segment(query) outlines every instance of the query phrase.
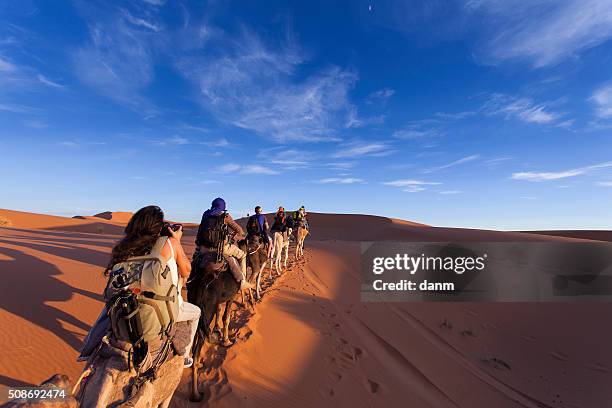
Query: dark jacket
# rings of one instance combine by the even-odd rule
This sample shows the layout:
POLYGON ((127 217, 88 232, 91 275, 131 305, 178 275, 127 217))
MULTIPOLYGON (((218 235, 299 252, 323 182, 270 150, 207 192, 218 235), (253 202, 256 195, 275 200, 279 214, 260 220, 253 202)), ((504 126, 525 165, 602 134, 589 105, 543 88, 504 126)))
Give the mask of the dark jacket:
MULTIPOLYGON (((195 240, 196 246, 204 245, 204 234, 207 228, 209 218, 219 216, 223 211, 214 208, 209 210, 205 211, 202 217, 195 240)), ((240 225, 235 222, 229 213, 225 217, 225 224, 227 224, 230 230, 230 234, 236 236, 240 237, 244 235, 244 233, 240 225)))
POLYGON ((277 214, 275 215, 273 224, 271 228, 271 231, 276 231, 283 232, 287 229, 287 225, 285 213, 283 212, 277 212, 277 214))
POLYGON ((268 239, 268 234, 269 226, 265 215, 261 214, 254 214, 248 219, 247 225, 250 225, 257 221, 258 231, 248 231, 250 235, 258 235, 262 237, 267 243, 268 239))

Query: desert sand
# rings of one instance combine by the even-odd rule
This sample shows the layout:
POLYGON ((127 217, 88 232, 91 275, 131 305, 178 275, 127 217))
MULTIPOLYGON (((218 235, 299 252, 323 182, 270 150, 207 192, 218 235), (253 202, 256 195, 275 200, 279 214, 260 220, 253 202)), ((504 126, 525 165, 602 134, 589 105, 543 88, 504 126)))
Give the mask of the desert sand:
MULTIPOLYGON (((270 280, 266 269, 265 293, 254 314, 239 309, 231 326, 235 344, 227 349, 214 345, 207 348, 205 366, 200 381, 206 399, 197 405, 188 401, 189 378, 187 370, 171 406, 258 407, 312 407, 316 406, 353 407, 566 407, 597 408, 607 406, 612 398, 612 351, 609 346, 612 333, 609 322, 612 304, 422 303, 360 303, 359 240, 439 241, 497 241, 603 239, 611 235, 604 232, 568 231, 541 234, 441 228, 375 216, 310 214, 313 235, 306 240, 306 259, 292 263, 289 271, 275 280, 270 280)), ((82 365, 75 361, 83 337, 101 309, 102 271, 111 248, 120 235, 129 215, 108 213, 103 216, 68 218, 1 210, 0 215, 10 220, 13 226, 0 229, 0 271, 2 275, 0 325, 0 385, 19 386, 36 385, 56 372, 78 378, 82 365)), ((193 251, 194 226, 189 226, 183 242, 189 254, 193 251)))

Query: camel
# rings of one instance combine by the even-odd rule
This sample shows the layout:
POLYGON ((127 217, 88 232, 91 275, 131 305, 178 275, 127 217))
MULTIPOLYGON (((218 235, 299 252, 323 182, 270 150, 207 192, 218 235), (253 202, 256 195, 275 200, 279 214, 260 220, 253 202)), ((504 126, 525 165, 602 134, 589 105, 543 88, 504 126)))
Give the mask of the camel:
POLYGON ((309 233, 305 226, 300 226, 297 228, 296 235, 296 240, 295 259, 300 259, 304 254, 303 250, 304 242, 304 241, 306 237, 309 233))
POLYGON ((265 246, 260 237, 255 237, 257 238, 247 241, 247 267, 251 269, 251 273, 248 277, 249 282, 255 284, 255 296, 257 300, 261 299, 261 275, 267 263, 267 251, 265 246))
POLYGON ((134 387, 136 379, 136 372, 128 367, 128 349, 120 344, 105 339, 99 351, 88 363, 83 373, 80 387, 75 395, 81 407, 156 407, 167 408, 180 381, 183 372, 184 358, 182 352, 189 342, 190 328, 188 322, 179 322, 175 324, 176 330, 174 338, 179 340, 174 343, 177 350, 173 353, 173 346, 166 347, 149 345, 152 356, 158 356, 165 360, 159 367, 151 380, 144 381, 140 387, 134 387))
MULTIPOLYGON (((191 401, 201 401, 203 397, 198 388, 198 375, 201 353, 204 343, 211 338, 210 324, 214 319, 217 326, 220 317, 222 322, 223 345, 229 348, 232 344, 229 338, 229 327, 231 311, 235 296, 240 290, 240 285, 234 278, 229 269, 229 265, 226 261, 220 265, 215 265, 216 255, 213 251, 207 254, 202 254, 192 260, 192 276, 187 283, 188 295, 188 301, 201 307, 201 314, 192 349, 193 359, 191 401), (223 305, 223 317, 220 312, 223 305), (213 269, 209 270, 212 265, 213 269), (218 314, 217 319, 214 317, 218 314)), ((243 251, 247 251, 247 243, 243 240, 239 242, 239 246, 243 251)), ((251 296, 250 303, 252 312, 254 312, 253 300, 251 296)), ((231 258, 227 262, 235 262, 235 259, 231 258)))
POLYGON ((114 407, 118 408, 123 407, 158 407, 167 408, 180 381, 183 372, 184 358, 182 352, 189 342, 190 328, 187 322, 180 322, 175 324, 175 333, 172 343, 164 347, 149 344, 153 356, 160 356, 165 360, 155 372, 155 376, 151 381, 142 376, 139 388, 135 386, 137 376, 135 370, 128 365, 128 354, 129 346, 114 341, 107 336, 103 340, 98 350, 90 359, 76 385, 71 388, 68 376, 57 374, 41 384, 41 387, 58 387, 66 390, 66 398, 53 401, 41 402, 29 402, 17 401, 9 403, 6 407, 35 408, 61 408, 84 407, 93 408, 114 407))
POLYGON ((270 278, 272 274, 272 265, 279 276, 282 272, 281 262, 283 250, 284 252, 284 259, 283 264, 284 268, 287 268, 287 264, 289 248, 290 237, 293 229, 289 228, 283 233, 276 231, 273 236, 273 243, 270 258, 273 258, 272 264, 270 270, 270 278))

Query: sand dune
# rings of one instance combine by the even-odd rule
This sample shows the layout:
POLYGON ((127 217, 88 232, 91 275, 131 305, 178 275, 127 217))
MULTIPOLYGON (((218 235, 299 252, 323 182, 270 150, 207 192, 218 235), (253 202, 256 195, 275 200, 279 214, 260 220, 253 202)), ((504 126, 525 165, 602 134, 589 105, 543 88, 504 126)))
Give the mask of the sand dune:
MULTIPOLYGON (((308 213, 308 218, 312 231, 310 239, 317 240, 376 241, 425 242, 441 242, 454 241, 459 242, 474 241, 497 242, 520 241, 556 241, 597 240, 609 238, 611 234, 605 235, 606 231, 583 231, 579 234, 573 234, 567 231, 549 231, 545 233, 541 232, 509 232, 475 229, 436 227, 409 221, 379 216, 356 214, 338 214, 308 213)), ((247 218, 236 220, 245 227, 247 218)), ((273 214, 266 214, 268 220, 271 224, 273 218, 273 214)))
POLYGON ((107 234, 122 234, 124 226, 128 221, 121 222, 109 220, 93 216, 77 216, 72 218, 10 210, 0 209, 0 216, 10 220, 12 228, 35 229, 40 229, 62 231, 71 231, 88 233, 107 234))
POLYGON ((129 221, 133 214, 132 212, 115 212, 108 211, 100 213, 94 215, 93 217, 99 218, 111 221, 122 223, 126 223, 129 221))
MULTIPOLYGON (((607 323, 612 304, 454 304, 434 303, 414 304, 360 303, 359 239, 426 240, 565 240, 573 238, 517 233, 439 228, 380 217, 344 215, 311 214, 312 237, 307 240, 305 262, 293 264, 290 271, 274 281, 265 278, 266 293, 254 316, 240 309, 231 327, 236 344, 228 349, 210 346, 206 353, 206 369, 200 378, 206 395, 203 406, 226 407, 397 407, 603 407, 612 397, 608 386, 612 373, 612 353, 608 346, 612 330, 607 323)), ((96 217, 77 219, 0 210, 0 215, 12 220, 14 228, 0 228, 0 307, 0 385, 21 386, 38 383, 58 371, 76 378, 82 366, 74 362, 83 337, 101 308, 102 270, 108 260, 108 253, 122 230, 121 223, 96 217), (109 230, 96 231, 98 225, 109 230)), ((171 405, 177 407, 194 406, 187 402, 188 372, 171 405)), ((184 241, 188 253, 192 253, 194 228, 190 227, 184 241)))

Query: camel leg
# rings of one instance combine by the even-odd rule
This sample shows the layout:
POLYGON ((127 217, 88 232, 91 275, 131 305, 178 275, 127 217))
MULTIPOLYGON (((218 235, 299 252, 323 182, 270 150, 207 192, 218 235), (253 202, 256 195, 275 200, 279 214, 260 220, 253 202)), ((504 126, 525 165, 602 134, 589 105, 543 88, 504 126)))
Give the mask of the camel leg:
POLYGON ((193 358, 194 362, 192 366, 192 378, 191 401, 198 402, 202 401, 204 395, 199 391, 198 382, 198 368, 200 359, 200 355, 203 344, 203 337, 201 333, 197 333, 193 349, 193 358))
POLYGON ((282 271, 281 267, 280 258, 282 250, 277 250, 275 255, 274 264, 275 270, 278 276, 279 275, 280 275, 282 271))
POLYGON ((223 346, 228 347, 232 345, 232 343, 229 338, 229 327, 231 315, 231 301, 227 301, 225 305, 225 311, 223 317, 223 346))
POLYGON ((276 237, 276 232, 273 237, 273 241, 271 246, 270 244, 269 254, 268 252, 268 258, 273 258, 275 254, 276 246, 276 242, 277 238, 276 237))
POLYGON ((264 267, 262 267, 259 274, 257 275, 256 284, 256 291, 257 299, 261 299, 261 277, 263 273, 264 269, 264 267))
POLYGON ((218 331, 220 335, 222 334, 223 326, 223 324, 224 304, 219 304, 217 308, 216 316, 215 321, 215 330, 218 331))
POLYGON ((283 246, 284 254, 284 268, 287 268, 287 264, 289 248, 289 243, 288 241, 284 247, 283 246))
POLYGON ((170 405, 170 403, 174 394, 174 392, 171 394, 163 401, 157 406, 160 408, 168 408, 170 405))
MULTIPOLYGON (((249 303, 251 310, 252 313, 255 314, 255 302, 253 294, 252 289, 249 289, 249 303)), ((246 309, 246 306, 245 307, 246 309)))
POLYGON ((249 301, 253 310, 254 306, 254 302, 253 300, 254 298, 253 293, 253 289, 251 288, 248 289, 249 297, 249 301))

